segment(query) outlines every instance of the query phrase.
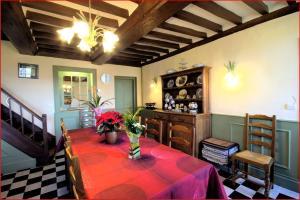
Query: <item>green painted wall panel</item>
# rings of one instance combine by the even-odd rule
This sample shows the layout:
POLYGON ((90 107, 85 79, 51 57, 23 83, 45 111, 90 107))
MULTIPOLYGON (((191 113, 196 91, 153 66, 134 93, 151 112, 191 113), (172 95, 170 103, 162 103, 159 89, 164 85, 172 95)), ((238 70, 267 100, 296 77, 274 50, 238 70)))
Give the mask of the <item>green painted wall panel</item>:
POLYGON ((5 174, 16 172, 16 171, 29 168, 35 168, 36 166, 36 161, 34 158, 30 157, 17 149, 9 144, 2 140, 1 141, 1 150, 2 164, 2 173, 5 174))
MULTIPOLYGON (((275 182, 276 184, 290 189, 298 192, 298 187, 299 183, 298 180, 299 176, 298 171, 298 159, 299 161, 298 148, 299 126, 298 122, 287 121, 281 120, 277 120, 277 127, 275 147, 276 152, 275 155, 276 164, 275 165, 275 182)), ((244 149, 243 144, 243 137, 244 117, 238 116, 234 116, 218 114, 212 114, 212 136, 216 138, 232 141, 240 144, 241 149, 244 149)), ((249 172, 261 174, 262 172, 257 170, 254 166, 249 172)))

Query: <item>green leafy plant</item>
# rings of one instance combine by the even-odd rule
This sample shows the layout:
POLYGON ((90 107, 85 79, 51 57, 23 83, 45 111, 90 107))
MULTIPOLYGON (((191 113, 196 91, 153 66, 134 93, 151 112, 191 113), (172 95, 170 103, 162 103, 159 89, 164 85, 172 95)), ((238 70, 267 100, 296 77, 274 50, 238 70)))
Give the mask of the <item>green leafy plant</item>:
POLYGON ((235 68, 236 67, 235 62, 231 61, 230 60, 228 64, 224 64, 224 65, 228 71, 229 72, 234 72, 235 68))
POLYGON ((129 112, 123 115, 124 123, 124 124, 126 128, 130 133, 137 134, 137 135, 143 133, 145 126, 138 123, 138 119, 137 117, 142 110, 142 108, 139 108, 135 113, 129 112))
POLYGON ((87 103, 87 104, 89 107, 89 108, 93 110, 107 104, 111 104, 111 102, 110 101, 114 98, 108 99, 106 100, 101 102, 101 98, 103 98, 97 94, 93 96, 87 103))

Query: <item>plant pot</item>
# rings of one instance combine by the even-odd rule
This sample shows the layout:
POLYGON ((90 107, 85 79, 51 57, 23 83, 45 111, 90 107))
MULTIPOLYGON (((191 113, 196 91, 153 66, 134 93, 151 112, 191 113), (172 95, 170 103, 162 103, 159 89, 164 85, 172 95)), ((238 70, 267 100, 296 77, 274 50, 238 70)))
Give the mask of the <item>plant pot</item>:
POLYGON ((105 133, 105 135, 107 143, 111 144, 115 144, 117 141, 118 137, 118 133, 116 132, 108 132, 110 133, 105 133))

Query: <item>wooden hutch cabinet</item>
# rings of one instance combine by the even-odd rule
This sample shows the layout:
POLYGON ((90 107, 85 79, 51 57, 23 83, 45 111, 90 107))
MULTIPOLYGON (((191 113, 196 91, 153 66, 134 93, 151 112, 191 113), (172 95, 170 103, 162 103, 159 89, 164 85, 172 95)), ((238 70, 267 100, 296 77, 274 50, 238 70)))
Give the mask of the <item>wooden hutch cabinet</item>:
POLYGON ((141 114, 142 118, 142 123, 144 123, 145 118, 152 118, 160 120, 163 122, 163 144, 168 145, 169 131, 169 122, 173 125, 180 124, 184 125, 194 130, 193 145, 194 156, 198 158, 199 150, 199 142, 211 136, 211 128, 209 102, 209 67, 198 67, 161 76, 162 86, 162 108, 160 109, 152 110, 144 109, 141 114))

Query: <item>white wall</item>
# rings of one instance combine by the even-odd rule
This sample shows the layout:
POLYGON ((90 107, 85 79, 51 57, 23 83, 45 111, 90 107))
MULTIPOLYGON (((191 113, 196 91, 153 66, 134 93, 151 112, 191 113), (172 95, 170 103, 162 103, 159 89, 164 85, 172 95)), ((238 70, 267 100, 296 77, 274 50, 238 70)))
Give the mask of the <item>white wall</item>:
POLYGON ((290 15, 273 20, 231 35, 172 57, 143 67, 142 71, 143 103, 148 102, 156 102, 159 107, 161 107, 161 83, 159 82, 156 88, 150 88, 151 79, 166 73, 167 69, 179 67, 179 63, 182 58, 187 61, 189 66, 198 63, 202 63, 211 67, 210 74, 210 104, 212 113, 243 116, 246 112, 266 114, 276 114, 279 119, 292 120, 298 121, 299 84, 298 69, 299 64, 298 62, 299 24, 298 13, 290 15), (237 65, 237 72, 240 78, 240 84, 235 88, 228 88, 224 82, 224 78, 226 71, 224 64, 230 60, 235 61, 237 65), (283 108, 285 103, 293 104, 292 96, 296 97, 296 110, 287 110, 283 108))
POLYGON ((97 69, 97 87, 101 90, 100 95, 104 98, 102 99, 114 98, 114 81, 112 80, 109 84, 105 84, 100 81, 100 77, 102 73, 108 73, 114 76, 126 76, 137 77, 137 102, 139 107, 142 103, 141 86, 141 68, 108 64, 100 65, 94 65, 86 61, 82 61, 39 56, 31 56, 19 54, 12 44, 6 41, 1 41, 1 87, 6 89, 19 99, 23 101, 28 107, 40 114, 47 114, 48 118, 48 129, 50 133, 54 134, 54 105, 53 72, 53 65, 97 69), (39 65, 39 79, 28 79, 18 78, 18 62, 24 63, 37 64, 39 65))

